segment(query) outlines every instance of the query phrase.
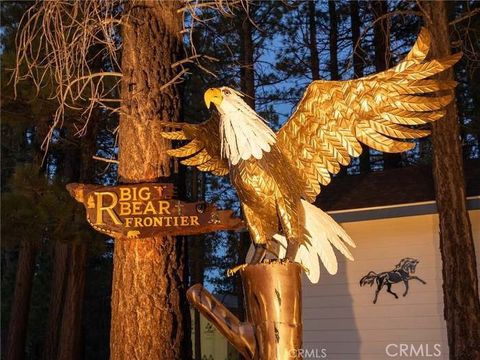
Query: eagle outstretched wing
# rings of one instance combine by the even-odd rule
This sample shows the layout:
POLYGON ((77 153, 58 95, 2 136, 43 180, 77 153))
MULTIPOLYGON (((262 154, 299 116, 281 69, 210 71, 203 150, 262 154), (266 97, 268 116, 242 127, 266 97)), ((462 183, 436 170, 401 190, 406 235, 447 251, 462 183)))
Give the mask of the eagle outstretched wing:
POLYGON ((186 158, 180 162, 188 166, 193 166, 202 171, 207 172, 211 172, 215 175, 222 176, 228 174, 229 170, 228 161, 221 157, 221 143, 219 131, 219 113, 213 112, 211 118, 200 124, 174 123, 168 123, 168 126, 176 129, 172 131, 166 131, 161 133, 162 137, 172 140, 189 140, 186 144, 180 148, 168 150, 167 152, 169 156, 180 158, 186 158))
POLYGON ((456 81, 425 80, 425 79, 453 66, 461 58, 461 52, 439 60, 424 61, 428 53, 430 45, 430 34, 424 27, 415 44, 404 60, 394 67, 381 73, 349 81, 314 81, 309 85, 291 117, 277 133, 277 145, 297 168, 303 187, 304 198, 312 202, 320 192, 320 185, 326 186, 330 182, 332 174, 338 173, 341 165, 348 165, 352 157, 358 157, 362 151, 361 143, 380 151, 397 153, 412 149, 416 143, 401 140, 420 138, 429 135, 429 130, 408 127, 404 125, 418 125, 437 120, 445 115, 445 108, 454 98, 451 90, 442 96, 431 96, 432 92, 455 89, 456 81))
MULTIPOLYGON (((311 204, 324 186, 331 182, 331 175, 339 172, 341 165, 347 166, 353 157, 359 156, 362 151, 361 143, 382 152, 402 152, 412 149, 416 144, 410 140, 427 136, 430 131, 417 127, 445 116, 445 108, 452 100, 456 81, 437 81, 428 78, 453 66, 461 58, 461 52, 439 60, 425 61, 430 45, 430 34, 423 28, 415 44, 404 60, 394 67, 381 73, 349 81, 314 81, 309 85, 291 117, 277 133, 275 146, 289 163, 295 167, 298 187, 295 192, 305 198, 300 202, 304 215, 305 241, 300 246, 295 260, 301 263, 309 270, 308 275, 312 282, 318 282, 320 274, 319 261, 323 263, 330 274, 336 273, 338 266, 332 246, 336 248, 349 259, 354 259, 346 245, 356 246, 344 231, 330 216, 311 204), (445 92, 439 95, 436 91, 445 92)), ((180 163, 219 175, 225 175, 230 171, 227 159, 221 156, 221 146, 219 114, 215 112, 208 121, 199 125, 174 123, 168 126, 179 130, 161 133, 164 138, 175 140, 190 140, 187 144, 178 149, 169 150, 168 154, 175 157, 186 158, 180 163)), ((288 244, 287 239, 280 233, 273 237, 278 246, 275 254, 280 259, 288 244)), ((245 132, 240 131, 241 139, 246 144, 245 132)), ((258 127, 249 127, 247 133, 257 131, 258 127)), ((209 95, 216 96, 213 92, 219 89, 210 89, 209 95)), ((243 109, 245 114, 250 113, 251 108, 243 109)), ((248 106, 236 101, 234 105, 248 106)), ((234 123, 239 127, 243 123, 234 123)), ((251 150, 246 155, 253 155, 251 150)), ((237 96, 235 92, 229 96, 237 96)))

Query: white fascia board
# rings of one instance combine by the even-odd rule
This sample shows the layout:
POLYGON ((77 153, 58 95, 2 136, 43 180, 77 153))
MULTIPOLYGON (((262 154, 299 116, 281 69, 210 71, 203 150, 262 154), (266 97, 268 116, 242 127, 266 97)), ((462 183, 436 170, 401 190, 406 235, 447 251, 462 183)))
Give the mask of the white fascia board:
MULTIPOLYGON (((333 211, 327 212, 338 222, 351 222, 364 221, 389 218, 433 214, 437 213, 436 201, 424 201, 426 202, 421 202, 372 207, 352 209, 333 211)), ((473 196, 471 197, 467 197, 467 210, 475 210, 480 209, 480 196, 473 196)))

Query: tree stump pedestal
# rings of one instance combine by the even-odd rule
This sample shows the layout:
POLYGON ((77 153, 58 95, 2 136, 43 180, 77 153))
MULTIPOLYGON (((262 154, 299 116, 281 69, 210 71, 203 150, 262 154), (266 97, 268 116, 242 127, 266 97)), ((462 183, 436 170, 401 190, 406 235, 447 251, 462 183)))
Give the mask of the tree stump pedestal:
POLYGON ((299 264, 286 261, 276 261, 254 265, 249 265, 240 271, 245 296, 246 314, 247 322, 242 322, 226 308, 199 284, 192 286, 187 293, 187 297, 194 307, 210 321, 245 358, 256 360, 282 360, 301 359, 302 333, 301 304, 301 268, 299 264))

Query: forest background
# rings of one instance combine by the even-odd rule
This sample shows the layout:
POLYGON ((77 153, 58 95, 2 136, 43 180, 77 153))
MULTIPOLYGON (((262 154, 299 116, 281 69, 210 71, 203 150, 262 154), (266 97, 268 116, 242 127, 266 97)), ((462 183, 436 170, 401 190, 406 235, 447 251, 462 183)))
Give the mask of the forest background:
MULTIPOLYGON (((15 94, 11 75, 16 63, 15 39, 22 16, 32 4, 28 2, 1 2, 1 145, 2 237, 1 260, 2 269, 1 340, 4 349, 8 333, 14 331, 22 335, 27 359, 52 359, 67 349, 74 349, 78 358, 105 359, 109 356, 110 308, 112 280, 113 240, 97 233, 85 223, 83 209, 72 201, 64 186, 73 181, 111 185, 118 182, 116 133, 119 117, 115 111, 99 107, 92 108, 87 128, 84 113, 70 109, 66 110, 63 125, 49 134, 58 105, 51 97, 52 87, 44 86, 38 91, 30 79, 19 83, 15 94), (21 293, 15 292, 17 282, 25 284, 21 293), (27 311, 19 312, 12 311, 12 304, 27 311), (48 136, 48 153, 44 141, 48 136)), ((199 12, 185 12, 184 46, 190 57, 181 75, 182 117, 189 122, 201 122, 209 117, 203 102, 203 92, 207 87, 227 85, 241 90, 249 103, 276 129, 286 120, 309 82, 318 79, 338 80, 355 78, 381 71, 397 63, 413 44, 423 23, 419 3, 414 1, 359 1, 260 1, 221 10, 206 7, 199 12)), ((455 68, 455 78, 459 83, 456 94, 463 154, 466 166, 478 166, 480 137, 480 34, 479 3, 474 1, 447 2, 452 51, 462 50, 465 56, 455 68)), ((243 262, 248 245, 247 234, 222 233, 190 237, 186 240, 188 265, 185 287, 200 282, 217 294, 241 295, 239 279, 225 277, 226 269, 243 262)), ((232 208, 240 215, 238 200, 227 179, 207 175, 188 169, 180 169, 175 179, 183 190, 181 197, 192 201, 204 199, 223 208, 232 208)), ((355 176, 402 167, 420 167, 432 165, 432 146, 429 138, 420 141, 414 150, 402 155, 390 155, 368 150, 337 176, 355 176)), ((114 71, 114 65, 106 58, 98 58, 92 66, 107 71, 114 71)), ((198 326, 198 313, 192 318, 192 326, 198 326)))

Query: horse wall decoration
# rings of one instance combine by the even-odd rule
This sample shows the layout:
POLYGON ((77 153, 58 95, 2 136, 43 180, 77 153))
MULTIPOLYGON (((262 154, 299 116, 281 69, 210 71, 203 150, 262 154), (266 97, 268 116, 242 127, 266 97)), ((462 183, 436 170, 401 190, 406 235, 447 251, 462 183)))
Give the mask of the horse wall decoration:
POLYGON ((391 290, 392 285, 403 281, 405 288, 403 295, 405 297, 409 290, 409 280, 417 280, 425 285, 427 283, 418 277, 410 274, 415 273, 416 267, 420 261, 412 258, 403 258, 392 271, 382 272, 378 274, 373 271, 371 271, 366 275, 360 279, 360 286, 377 284, 377 288, 375 292, 375 296, 373 301, 374 305, 377 301, 378 295, 385 285, 387 288, 387 292, 393 295, 397 300, 399 296, 391 290))

